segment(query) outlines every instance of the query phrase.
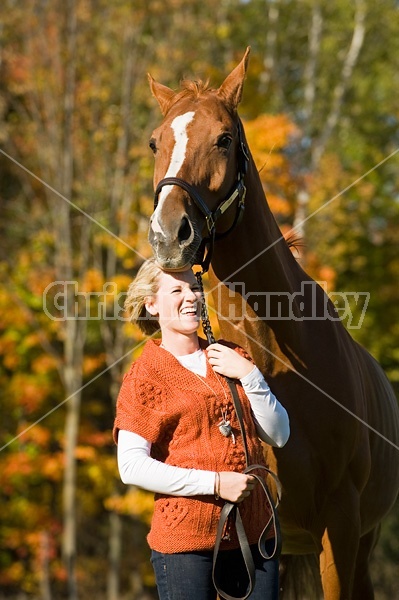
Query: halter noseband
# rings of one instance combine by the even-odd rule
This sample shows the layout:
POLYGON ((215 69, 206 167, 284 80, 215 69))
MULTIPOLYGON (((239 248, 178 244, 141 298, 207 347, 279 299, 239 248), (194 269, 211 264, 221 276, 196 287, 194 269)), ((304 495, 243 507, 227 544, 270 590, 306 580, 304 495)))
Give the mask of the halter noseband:
POLYGON ((192 185, 180 178, 176 177, 168 177, 161 180, 158 184, 155 192, 154 201, 154 211, 158 204, 159 195, 163 187, 169 185, 175 185, 186 191, 194 202, 205 218, 209 235, 202 240, 199 250, 203 256, 207 248, 206 254, 198 264, 201 264, 203 274, 209 269, 213 251, 214 242, 227 236, 238 224, 242 217, 245 206, 245 202, 246 188, 244 182, 244 178, 246 174, 249 160, 249 153, 244 140, 242 127, 240 119, 237 126, 238 132, 238 169, 237 180, 233 190, 227 198, 221 202, 215 210, 211 211, 201 196, 192 185), (238 200, 237 208, 235 218, 233 223, 228 230, 222 233, 216 233, 216 223, 219 218, 231 205, 236 200, 238 200))

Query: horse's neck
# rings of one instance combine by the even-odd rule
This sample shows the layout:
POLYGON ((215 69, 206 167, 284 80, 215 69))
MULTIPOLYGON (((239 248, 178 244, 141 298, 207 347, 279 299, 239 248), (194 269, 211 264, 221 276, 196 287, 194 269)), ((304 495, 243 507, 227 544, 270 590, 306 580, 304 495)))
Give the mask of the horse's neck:
POLYGON ((303 280, 310 280, 297 263, 286 243, 267 204, 259 177, 253 162, 251 161, 247 179, 247 193, 246 206, 242 222, 230 235, 216 243, 210 276, 215 304, 220 316, 219 320, 222 337, 233 340, 249 349, 252 355, 261 368, 270 372, 276 362, 276 357, 281 358, 281 341, 289 345, 296 354, 300 353, 302 330, 302 324, 297 321, 259 319, 256 315, 254 301, 256 294, 262 296, 280 294, 288 299, 299 290, 303 280), (267 345, 268 352, 263 351, 267 345))
POLYGON ((263 290, 268 290, 290 291, 293 284, 293 278, 298 277, 301 270, 292 255, 276 222, 268 206, 260 179, 254 163, 251 159, 246 180, 247 189, 244 215, 241 224, 221 241, 217 242, 212 265, 219 279, 223 280, 229 277, 233 272, 237 274, 236 280, 242 281, 244 277, 249 285, 251 276, 272 275, 262 282, 263 290))
POLYGON ((298 281, 304 274, 294 258, 268 206, 260 179, 254 163, 251 159, 246 180, 247 190, 244 214, 241 223, 227 236, 216 242, 212 265, 216 278, 220 281, 237 281, 245 283, 248 292, 264 292, 269 291, 292 292, 296 287, 298 281))

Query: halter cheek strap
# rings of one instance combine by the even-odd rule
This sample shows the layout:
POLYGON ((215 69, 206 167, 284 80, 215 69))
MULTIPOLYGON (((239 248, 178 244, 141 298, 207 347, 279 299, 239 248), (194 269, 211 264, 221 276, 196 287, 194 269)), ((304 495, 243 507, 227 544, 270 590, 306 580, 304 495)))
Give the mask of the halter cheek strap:
POLYGON ((208 236, 202 240, 199 252, 202 256, 198 259, 204 273, 208 270, 212 256, 214 242, 228 235, 240 222, 244 212, 246 191, 244 180, 247 170, 249 159, 249 153, 244 140, 241 121, 238 120, 237 128, 238 130, 238 169, 237 180, 233 190, 227 198, 222 201, 214 211, 211 211, 201 196, 197 191, 194 186, 182 179, 177 177, 168 177, 163 179, 159 182, 155 191, 154 202, 154 211, 158 205, 159 195, 163 187, 170 185, 175 185, 186 191, 204 216, 206 221, 208 232, 208 236), (234 222, 228 230, 222 233, 216 233, 216 222, 224 213, 237 199, 237 208, 234 222))

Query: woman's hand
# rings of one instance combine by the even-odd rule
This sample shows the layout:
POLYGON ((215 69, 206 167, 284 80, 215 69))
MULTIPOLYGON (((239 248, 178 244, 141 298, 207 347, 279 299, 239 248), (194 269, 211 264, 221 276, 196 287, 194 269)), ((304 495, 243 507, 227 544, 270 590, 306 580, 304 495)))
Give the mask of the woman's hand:
POLYGON ((218 475, 220 480, 219 484, 218 495, 225 500, 235 503, 241 502, 247 497, 248 497, 255 486, 256 480, 253 476, 231 471, 221 472, 218 475))
POLYGON ((219 343, 215 343, 208 346, 206 351, 209 362, 215 371, 225 376, 237 379, 243 378, 253 370, 254 364, 250 361, 242 356, 233 349, 219 343))

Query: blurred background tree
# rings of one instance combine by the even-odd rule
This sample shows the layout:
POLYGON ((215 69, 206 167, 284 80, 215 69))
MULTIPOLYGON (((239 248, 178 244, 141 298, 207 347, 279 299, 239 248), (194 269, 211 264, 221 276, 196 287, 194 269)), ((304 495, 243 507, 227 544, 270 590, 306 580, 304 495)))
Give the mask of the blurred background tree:
MULTIPOLYGON (((399 394, 399 310, 397 281, 399 276, 398 109, 399 13, 397 1, 345 0, 226 0, 222 2, 171 0, 66 0, 17 2, 4 0, 0 12, 0 276, 0 365, 2 429, 0 435, 0 491, 4 508, 0 517, 0 594, 7 598, 78 599, 156 598, 145 537, 151 513, 151 495, 120 485, 111 435, 115 401, 123 372, 140 351, 144 337, 124 322, 121 309, 128 283, 150 251, 146 237, 152 206, 152 160, 147 147, 151 131, 159 120, 158 109, 148 90, 146 72, 175 89, 183 77, 208 78, 217 86, 250 44, 253 49, 240 113, 271 207, 284 233, 299 233, 304 243, 299 259, 314 278, 326 282, 328 291, 369 292, 371 298, 361 327, 349 331, 378 358, 399 394), (89 303, 82 303, 81 291, 91 295, 89 303)), ((398 511, 386 519, 373 564, 377 599, 397 598, 398 511)))

